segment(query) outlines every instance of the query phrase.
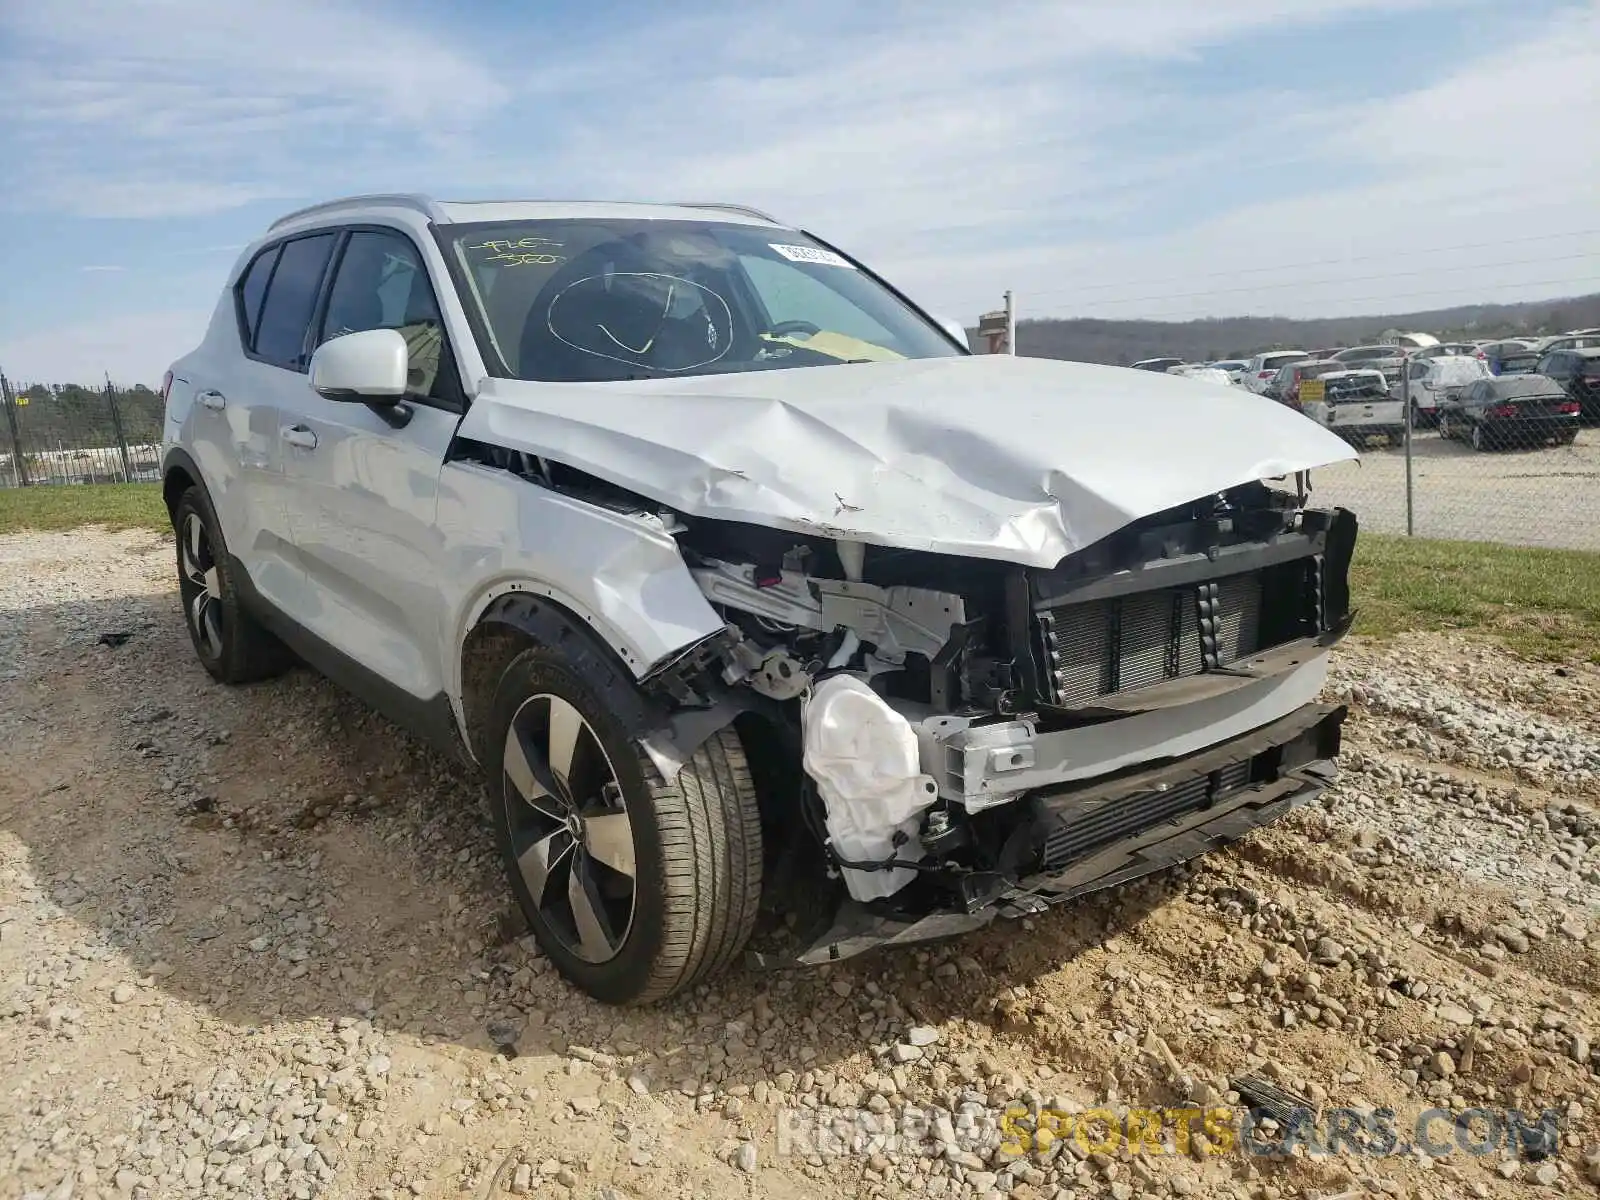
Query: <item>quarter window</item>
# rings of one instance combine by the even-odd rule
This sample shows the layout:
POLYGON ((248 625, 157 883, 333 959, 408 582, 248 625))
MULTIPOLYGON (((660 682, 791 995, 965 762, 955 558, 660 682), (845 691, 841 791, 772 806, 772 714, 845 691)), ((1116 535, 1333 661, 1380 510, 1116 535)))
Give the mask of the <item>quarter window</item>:
POLYGON ((241 340, 247 349, 254 349, 256 330, 262 303, 271 274, 279 256, 280 246, 274 245, 258 254, 247 269, 237 288, 241 340))

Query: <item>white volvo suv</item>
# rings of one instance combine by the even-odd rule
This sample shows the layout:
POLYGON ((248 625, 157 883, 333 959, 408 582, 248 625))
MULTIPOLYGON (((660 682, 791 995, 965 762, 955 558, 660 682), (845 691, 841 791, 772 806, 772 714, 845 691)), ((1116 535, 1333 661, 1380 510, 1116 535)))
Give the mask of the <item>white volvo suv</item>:
POLYGON ((1294 412, 1242 391, 1195 404, 1189 380, 1107 367, 968 353, 963 338, 836 247, 739 206, 440 202, 392 194, 334 201, 287 215, 244 252, 228 280, 202 344, 173 365, 166 386, 165 494, 175 526, 182 606, 200 661, 227 684, 267 677, 299 657, 406 728, 473 761, 486 773, 510 884, 538 940, 570 980, 608 1002, 643 1003, 688 986, 741 954, 765 896, 806 888, 816 926, 788 961, 816 962, 969 930, 1152 872, 1238 837, 1315 795, 1331 777, 1344 710, 1317 704, 1329 647, 1347 629, 1354 516, 1308 506, 1308 471, 1353 451, 1294 412))

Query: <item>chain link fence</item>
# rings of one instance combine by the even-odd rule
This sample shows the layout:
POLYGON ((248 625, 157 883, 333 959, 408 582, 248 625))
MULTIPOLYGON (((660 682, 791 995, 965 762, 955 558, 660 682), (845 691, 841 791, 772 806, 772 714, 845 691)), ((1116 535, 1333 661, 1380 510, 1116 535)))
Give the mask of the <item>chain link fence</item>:
POLYGON ((0 487, 17 487, 118 482, 159 481, 163 408, 160 394, 142 385, 120 390, 109 381, 102 387, 15 383, 0 374, 0 397, 3 401, 4 421, 0 428, 0 487))
MULTIPOLYGON (((1600 379, 1566 381, 1555 386, 1511 383, 1519 377, 1501 376, 1482 402, 1429 406, 1416 397, 1405 401, 1411 427, 1368 432, 1355 423, 1346 436, 1361 452, 1361 460, 1320 469, 1312 477, 1317 500, 1353 508, 1366 530, 1383 533, 1600 551, 1600 379)), ((159 480, 163 407, 160 394, 142 385, 129 388, 14 383, 0 375, 5 420, 0 429, 0 487, 159 480)))
POLYGON ((1600 401, 1600 379, 1555 381, 1539 376, 1499 376, 1433 403, 1401 384, 1401 397, 1412 420, 1398 430, 1369 434, 1356 425, 1346 436, 1361 452, 1361 460, 1325 468, 1312 473, 1316 499, 1355 510, 1364 530, 1421 537, 1600 551, 1600 401))

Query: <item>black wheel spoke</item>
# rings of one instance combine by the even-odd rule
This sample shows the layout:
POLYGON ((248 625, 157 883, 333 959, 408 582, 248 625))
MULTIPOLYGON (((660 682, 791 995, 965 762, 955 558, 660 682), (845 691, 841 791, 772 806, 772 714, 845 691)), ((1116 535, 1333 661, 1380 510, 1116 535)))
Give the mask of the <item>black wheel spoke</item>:
POLYGON ((543 907, 551 875, 574 853, 575 843, 563 825, 552 833, 532 843, 518 856, 518 864, 535 904, 543 907))
POLYGON ((540 749, 532 744, 529 736, 513 724, 505 748, 505 771, 520 796, 530 805, 560 821, 564 821, 569 807, 540 749))
POLYGON ((603 961, 613 956, 620 943, 596 880, 584 857, 581 853, 575 860, 569 876, 568 899, 578 940, 577 950, 580 956, 592 962, 603 961))

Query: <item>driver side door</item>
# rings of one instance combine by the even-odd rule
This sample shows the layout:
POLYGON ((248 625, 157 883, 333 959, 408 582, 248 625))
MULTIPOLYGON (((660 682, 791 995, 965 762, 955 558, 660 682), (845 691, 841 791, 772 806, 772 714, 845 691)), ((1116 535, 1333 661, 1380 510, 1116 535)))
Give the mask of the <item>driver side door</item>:
POLYGON ((462 388, 424 258, 406 231, 381 227, 356 227, 343 231, 308 344, 313 347, 342 334, 380 328, 397 329, 408 342, 410 386, 402 405, 385 408, 323 398, 311 388, 309 376, 283 410, 285 483, 292 500, 291 531, 313 605, 303 618, 311 633, 334 652, 325 671, 384 711, 416 718, 443 698, 441 546, 435 523, 440 471, 464 407, 462 388))

